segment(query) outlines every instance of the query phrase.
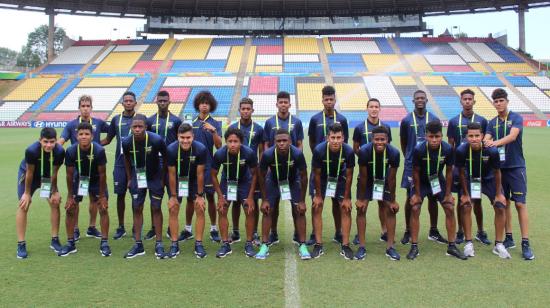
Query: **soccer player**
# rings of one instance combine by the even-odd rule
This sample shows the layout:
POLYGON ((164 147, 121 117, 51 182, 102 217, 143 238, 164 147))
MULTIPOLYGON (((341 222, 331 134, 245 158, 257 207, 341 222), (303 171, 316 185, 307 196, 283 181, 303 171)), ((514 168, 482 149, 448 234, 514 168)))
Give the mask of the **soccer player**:
MULTIPOLYGON (((380 113, 381 105, 379 100, 375 98, 370 98, 367 102, 367 110, 368 116, 364 123, 360 123, 355 127, 353 135, 353 146, 354 152, 358 155, 360 147, 372 141, 372 133, 373 129, 379 126, 387 127, 388 137, 387 143, 391 143, 392 139, 390 126, 382 122, 379 117, 380 113)), ((380 241, 387 241, 387 230, 385 222, 386 212, 386 207, 383 201, 378 200, 378 212, 381 228, 381 232, 380 241)), ((353 242, 355 245, 359 245, 359 240, 358 235, 356 235, 353 242)))
MULTIPOLYGON (((269 118, 264 125, 264 134, 263 139, 264 147, 264 151, 271 147, 275 144, 274 138, 276 133, 280 128, 287 129, 291 137, 292 145, 293 145, 303 151, 303 141, 304 137, 303 128, 301 120, 296 117, 293 117, 290 112, 291 104, 289 92, 281 91, 277 93, 277 98, 276 106, 278 111, 277 114, 269 118)), ((278 226, 279 206, 277 202, 272 210, 272 224, 269 244, 271 245, 279 243, 277 224, 278 226)), ((294 229, 296 230, 296 225, 294 229)))
MULTIPOLYGON (((229 126, 229 128, 238 128, 243 134, 243 143, 252 149, 257 155, 257 157, 261 157, 264 150, 263 145, 263 127, 252 120, 252 115, 254 111, 252 99, 245 97, 239 103, 239 107, 240 119, 235 123, 229 126)), ((231 242, 240 242, 239 222, 240 216, 240 207, 235 202, 232 211, 233 231, 231 235, 231 242)), ((259 183, 258 181, 255 188, 254 203, 254 231, 253 240, 258 246, 259 242, 259 238, 257 233, 259 218, 259 206, 258 201, 260 197, 259 183)))
POLYGON ((175 258, 180 253, 178 242, 178 219, 180 204, 184 198, 193 204, 197 218, 196 223, 195 255, 199 258, 205 258, 207 254, 203 246, 202 241, 205 223, 205 203, 204 180, 205 176, 204 172, 208 151, 202 144, 194 140, 193 127, 185 122, 178 128, 178 141, 171 144, 167 147, 167 160, 170 190, 170 198, 168 202, 169 216, 170 235, 172 242, 168 256, 170 258, 175 258))
POLYGON ((57 183, 57 179, 59 167, 63 164, 65 153, 63 147, 56 143, 57 136, 54 128, 43 128, 40 133, 39 140, 31 144, 25 151, 25 156, 20 164, 18 174, 18 183, 17 188, 19 203, 16 216, 16 228, 18 240, 17 249, 17 258, 23 259, 28 257, 25 238, 27 222, 27 214, 32 201, 32 197, 35 191, 39 189, 40 197, 46 199, 50 207, 51 235, 51 241, 50 248, 57 253, 62 249, 58 236, 60 219, 60 212, 59 207, 61 200, 57 183))
MULTIPOLYGON (((334 123, 340 123, 343 129, 344 139, 343 137, 343 142, 347 144, 349 135, 348 130, 348 123, 346 118, 341 114, 336 112, 335 108, 336 100, 336 94, 333 86, 328 85, 322 88, 322 98, 323 110, 311 117, 308 130, 309 142, 310 150, 313 152, 316 146, 322 142, 326 141, 326 137, 328 134, 328 127, 334 123)), ((334 241, 341 244, 342 240, 340 207, 338 202, 336 199, 332 199, 332 211, 335 228, 335 234, 333 240, 334 241)), ((311 192, 314 188, 314 178, 311 174, 309 186, 311 192)), ((311 245, 315 243, 315 236, 313 232, 310 236, 309 244, 311 245)))
POLYGON ((496 147, 498 151, 501 164, 502 182, 505 197, 507 202, 506 209, 506 237, 503 244, 507 248, 514 248, 515 244, 513 240, 511 226, 511 201, 514 201, 518 215, 522 240, 522 255, 525 260, 533 260, 535 257, 530 247, 528 236, 528 225, 529 225, 526 201, 527 191, 527 185, 525 161, 523 154, 522 138, 523 128, 523 118, 518 114, 508 109, 508 94, 504 89, 498 88, 493 91, 492 96, 493 103, 498 115, 489 122, 487 133, 485 136, 484 144, 488 147, 496 147))
POLYGON ((434 203, 440 202, 445 212, 447 235, 449 239, 447 251, 447 255, 450 255, 462 260, 467 259, 461 251, 456 247, 455 243, 456 221, 454 215, 454 199, 452 195, 452 170, 454 154, 451 146, 442 140, 442 126, 440 120, 432 120, 426 124, 426 140, 418 144, 414 149, 412 154, 413 178, 413 184, 410 197, 411 211, 410 223, 411 229, 411 240, 412 244, 409 252, 406 257, 413 261, 419 254, 418 244, 419 222, 421 207, 425 196, 434 203), (445 174, 442 172, 445 166, 445 174))
POLYGON ((482 140, 484 136, 482 125, 476 122, 470 122, 467 126, 467 130, 466 143, 462 143, 455 151, 455 169, 457 169, 459 174, 460 190, 460 202, 463 208, 463 220, 466 243, 464 247, 464 254, 467 258, 475 256, 474 246, 472 240, 472 230, 471 215, 472 207, 477 203, 481 204, 481 194, 486 195, 493 205, 495 212, 494 225, 495 223, 495 245, 492 252, 502 258, 511 258, 510 254, 503 245, 506 217, 505 209, 506 200, 502 192, 501 180, 500 161, 498 152, 495 147, 483 148, 482 140))
POLYGON ((400 154, 399 150, 389 144, 389 130, 384 126, 376 126, 371 132, 372 142, 362 146, 358 152, 359 178, 357 186, 357 226, 359 238, 359 248, 355 255, 355 260, 363 260, 366 256, 365 242, 366 220, 366 214, 369 201, 374 200, 378 200, 379 210, 381 202, 384 216, 383 220, 386 224, 387 231, 386 238, 386 255, 392 260, 400 260, 400 256, 393 246, 394 246, 396 220, 396 215, 399 210, 399 206, 395 200, 396 180, 396 176, 400 161, 400 154))
POLYGON ((232 202, 236 206, 243 206, 246 216, 246 242, 244 247, 245 255, 252 258, 255 254, 252 242, 255 215, 254 214, 254 198, 257 176, 257 159, 256 155, 251 148, 242 144, 243 140, 243 134, 239 129, 229 128, 225 133, 224 137, 226 145, 221 148, 215 153, 211 167, 211 176, 213 185, 218 197, 219 228, 221 233, 223 243, 217 252, 215 257, 222 258, 232 253, 228 231, 228 223, 227 212, 232 202), (221 183, 218 180, 217 175, 222 165, 223 167, 221 183))
POLYGON ((122 103, 124 110, 121 114, 113 117, 110 124, 109 131, 106 138, 101 141, 101 145, 104 146, 111 143, 112 139, 116 136, 115 162, 113 172, 114 192, 117 196, 117 205, 118 227, 113 237, 116 241, 126 235, 125 224, 125 202, 126 192, 128 188, 128 180, 126 176, 124 157, 122 149, 122 141, 131 134, 131 125, 134 115, 135 117, 136 97, 133 92, 128 91, 123 94, 122 99, 122 103))
POLYGON ((305 200, 307 188, 307 165, 302 151, 291 144, 291 138, 289 132, 285 129, 280 129, 276 131, 275 140, 275 146, 268 148, 263 154, 260 163, 260 175, 259 179, 262 195, 262 244, 259 251, 256 255, 256 259, 265 259, 269 254, 269 236, 271 233, 272 213, 274 206, 281 200, 287 200, 291 203, 292 209, 295 213, 299 245, 299 255, 302 260, 312 259, 305 242, 306 234, 306 207, 305 200))
MULTIPOLYGON (((170 97, 167 91, 162 90, 157 93, 156 100, 158 111, 147 119, 147 131, 153 132, 162 137, 166 145, 169 145, 177 140, 177 135, 178 129, 182 122, 180 118, 173 114, 169 111, 170 101, 170 97)), ((148 231, 144 237, 145 240, 149 240, 155 237, 155 231, 152 221, 152 228, 148 231)), ((167 193, 170 194, 168 179, 168 174, 163 176, 167 193)), ((160 169, 164 170, 164 160, 161 159, 160 169)), ((167 233, 167 237, 170 238, 169 227, 167 233)), ((152 213, 153 209, 151 207, 151 219, 153 219, 152 213)))
MULTIPOLYGON (((68 122, 57 142, 61 145, 64 145, 66 141, 70 141, 72 145, 78 143, 77 136, 77 128, 80 123, 87 122, 91 124, 93 128, 93 141, 99 143, 101 140, 101 133, 108 133, 109 127, 106 122, 100 119, 94 118, 91 116, 92 108, 92 97, 88 95, 83 95, 78 98, 80 115, 74 120, 68 122)), ((90 217, 89 226, 86 233, 87 238, 88 237, 102 238, 101 234, 96 227, 96 219, 98 210, 95 203, 90 200, 89 211, 90 217)), ((76 212, 76 218, 74 234, 75 241, 78 241, 80 237, 80 232, 78 226, 79 209, 77 207, 76 212)))
POLYGON ((58 256, 66 256, 77 252, 73 230, 75 226, 78 211, 79 203, 82 202, 84 196, 88 195, 91 203, 99 210, 101 231, 101 240, 99 250, 102 256, 107 257, 111 255, 111 250, 108 244, 109 218, 108 213, 108 196, 106 180, 106 165, 107 161, 104 148, 98 143, 93 141, 93 126, 88 122, 82 122, 77 127, 77 137, 78 143, 73 144, 67 149, 65 161, 66 167, 67 189, 68 189, 66 205, 66 224, 68 239, 67 243, 58 254, 58 256))
POLYGON ((343 126, 339 123, 335 123, 330 126, 327 141, 321 143, 313 150, 312 164, 314 180, 315 185, 314 190, 310 190, 310 194, 313 200, 312 209, 314 220, 315 243, 311 256, 317 258, 324 254, 322 242, 322 213, 325 197, 330 197, 333 202, 338 202, 341 211, 342 237, 341 254, 344 258, 349 260, 353 259, 353 252, 349 245, 349 233, 351 222, 351 186, 353 178, 353 170, 355 163, 353 148, 344 142, 343 126))
POLYGON ((156 240, 155 247, 155 254, 158 260, 166 257, 162 241, 162 222, 161 207, 164 191, 163 176, 166 172, 160 169, 160 156, 166 157, 166 146, 162 138, 157 134, 146 131, 146 124, 147 118, 143 115, 139 114, 133 117, 131 128, 132 135, 124 139, 122 145, 125 161, 126 176, 128 180, 128 188, 132 196, 133 220, 135 245, 126 253, 125 258, 132 258, 145 254, 145 252, 141 238, 143 219, 143 207, 145 202, 145 198, 148 191, 151 206, 153 209, 153 219, 154 223, 156 240))
MULTIPOLYGON (((447 135, 449 144, 456 150, 460 145, 468 143, 467 136, 467 127, 469 123, 480 123, 482 135, 486 132, 487 120, 474 112, 473 108, 475 104, 475 93, 470 89, 465 89, 460 94, 460 102, 463 109, 460 114, 449 120, 447 135)), ((490 245, 491 242, 483 228, 483 212, 480 199, 473 204, 478 230, 475 239, 486 245, 490 245)), ((460 244, 464 241, 463 222, 463 209, 458 195, 457 205, 458 231, 456 237, 456 244, 460 244)), ((453 192, 458 193, 460 188, 458 168, 453 169, 453 192)))
MULTIPOLYGON (((405 158, 401 187, 407 189, 407 194, 405 202, 405 216, 406 230, 400 242, 404 245, 410 242, 410 234, 411 230, 410 226, 411 206, 409 198, 412 193, 413 175, 413 169, 412 165, 414 148, 425 140, 426 136, 425 128, 427 123, 434 120, 439 120, 436 116, 426 111, 428 100, 425 92, 421 90, 416 90, 413 95, 413 102, 415 107, 414 111, 410 113, 401 121, 400 128, 400 136, 401 150, 405 158)), ((437 227, 438 215, 438 207, 435 199, 431 198, 428 201, 428 208, 430 219, 430 229, 428 239, 445 245, 448 241, 440 234, 437 227)))
MULTIPOLYGON (((211 223, 210 230, 210 239, 215 242, 221 241, 218 229, 216 223, 216 204, 214 198, 214 190, 210 174, 210 169, 214 153, 214 148, 219 149, 222 145, 222 134, 221 123, 210 116, 217 109, 217 102, 213 95, 208 91, 201 91, 195 97, 193 103, 194 109, 200 114, 193 120, 194 140, 204 145, 207 149, 209 153, 206 158, 205 171, 205 191, 208 204, 208 211, 211 223)), ((192 228, 191 224, 194 210, 194 206, 192 202, 187 202, 186 211, 186 225, 180 236, 179 240, 182 241, 193 238, 192 228)))

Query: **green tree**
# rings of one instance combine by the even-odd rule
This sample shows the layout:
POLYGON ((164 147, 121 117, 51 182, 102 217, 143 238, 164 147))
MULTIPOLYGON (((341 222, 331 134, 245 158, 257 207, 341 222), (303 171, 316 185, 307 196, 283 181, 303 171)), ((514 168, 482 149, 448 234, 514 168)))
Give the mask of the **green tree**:
MULTIPOLYGON (((41 25, 28 35, 27 45, 23 46, 20 54, 17 60, 17 65, 24 67, 36 67, 46 62, 47 61, 48 47, 48 25, 41 25)), ((55 27, 54 36, 54 53, 57 55, 62 51, 64 38, 66 34, 65 30, 60 27, 55 27)))
POLYGON ((0 48, 0 66, 5 67, 11 67, 15 65, 17 57, 18 57, 18 52, 15 51, 7 48, 1 47, 0 48))

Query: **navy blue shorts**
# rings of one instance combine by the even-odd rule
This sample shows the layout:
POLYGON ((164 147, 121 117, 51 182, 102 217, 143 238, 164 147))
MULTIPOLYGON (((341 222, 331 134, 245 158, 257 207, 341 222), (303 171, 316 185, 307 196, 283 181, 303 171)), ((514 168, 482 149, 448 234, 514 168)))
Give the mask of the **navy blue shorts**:
MULTIPOLYGON (((493 203, 495 199, 496 195, 496 187, 495 178, 490 178, 492 179, 482 180, 482 188, 481 193, 486 196, 487 196, 491 203, 493 203)), ((468 191, 471 197, 471 189, 469 180, 467 181, 468 191)), ((458 194, 459 199, 462 194, 463 190, 461 188, 458 194)))
MULTIPOLYGON (((373 183, 370 183, 370 186, 368 183, 366 188, 364 198, 369 201, 372 201, 373 199, 372 195, 373 183)), ((384 188, 383 200, 388 202, 391 201, 391 196, 389 188, 386 181, 384 188)), ((357 199, 360 199, 359 188, 358 186, 357 189, 356 195, 357 199)), ((375 200, 378 201, 380 200, 375 200)))
POLYGON ((147 192, 149 192, 149 197, 152 208, 160 208, 164 194, 164 187, 162 179, 162 172, 158 172, 151 178, 147 180, 147 188, 141 189, 137 188, 137 181, 135 171, 132 171, 132 179, 130 187, 130 191, 132 198, 132 206, 135 208, 144 205, 147 192))
POLYGON ((128 185, 125 167, 123 166, 117 165, 115 164, 113 171, 113 173, 114 193, 118 195, 122 195, 126 194, 127 186, 128 185))
MULTIPOLYGON (((89 185, 88 192, 89 196, 92 196, 96 198, 96 199, 99 198, 99 183, 90 183, 89 185)), ((77 181, 73 181, 73 191, 75 194, 78 193, 78 188, 79 182, 77 181)), ((75 196, 73 196, 75 200, 75 201, 79 203, 82 202, 84 196, 73 195, 75 196)), ((106 190, 105 193, 105 197, 109 198, 108 197, 108 190, 106 190)), ((76 176, 75 179, 79 179, 76 176)))
POLYGON ((413 182, 412 173, 413 175, 412 167, 408 168, 410 167, 405 166, 403 173, 401 184, 401 188, 404 188, 409 189, 413 186, 413 182))
POLYGON ((460 168, 458 168, 454 167, 452 173, 453 177, 452 192, 455 193, 459 193, 461 189, 459 172, 460 168))
MULTIPOLYGON (((241 202, 248 198, 248 195, 250 191, 251 185, 250 181, 243 181, 238 183, 237 190, 237 201, 241 202)), ((220 184, 220 188, 223 194, 227 201, 227 180, 223 177, 220 184)))
MULTIPOLYGON (((280 194, 279 187, 278 183, 273 181, 269 174, 266 179, 266 190, 267 200, 271 208, 275 207, 275 206, 280 200, 280 194)), ((291 197, 291 203, 293 207, 300 202, 301 194, 301 184, 299 181, 289 182, 290 187, 291 197)))
MULTIPOLYGON (((343 200, 344 198, 345 187, 346 179, 345 177, 341 177, 338 182, 335 194, 335 197, 330 199, 334 199, 339 202, 343 200)), ((326 193, 327 181, 322 179, 321 180, 321 194, 324 200, 326 193)), ((312 199, 315 195, 315 188, 311 189, 310 190, 310 195, 312 199)), ((311 182, 315 180, 310 178, 310 188, 311 186, 311 182)))
POLYGON ((502 185, 504 193, 505 198, 511 200, 515 202, 526 204, 527 190, 527 185, 526 168, 522 167, 518 167, 520 168, 501 169, 502 179, 502 185))
MULTIPOLYGON (((420 193, 420 197, 423 201, 425 197, 434 197, 441 203, 443 202, 445 195, 446 187, 443 185, 440 186, 442 191, 435 195, 432 194, 431 188, 429 183, 421 183, 420 193)), ((415 194, 415 190, 413 186, 409 191, 409 198, 413 196, 415 194)))
POLYGON ((207 194, 211 194, 212 196, 215 192, 215 191, 213 187, 211 176, 211 168, 209 164, 205 165, 204 182, 205 187, 204 188, 204 192, 207 194))
MULTIPOLYGON (((18 199, 19 201, 23 195, 25 191, 25 182, 26 172, 25 168, 20 168, 18 172, 18 183, 17 187, 18 199)), ((33 183, 31 185, 31 198, 32 196, 36 190, 40 188, 40 184, 39 180, 38 182, 33 179, 33 183)))

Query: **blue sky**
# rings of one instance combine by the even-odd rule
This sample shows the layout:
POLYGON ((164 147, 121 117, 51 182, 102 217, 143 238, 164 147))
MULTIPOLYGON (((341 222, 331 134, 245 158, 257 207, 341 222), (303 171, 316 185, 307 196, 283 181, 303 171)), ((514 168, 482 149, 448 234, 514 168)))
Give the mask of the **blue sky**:
MULTIPOLYGON (((486 36, 490 33, 504 32, 508 33, 508 42, 511 47, 518 48, 518 21, 517 14, 511 10, 504 12, 432 17, 423 19, 429 27, 433 28, 435 36, 447 29, 457 31, 453 26, 459 27, 461 31, 466 33, 470 36, 486 36)), ((127 19, 100 17, 88 17, 64 15, 57 15, 56 24, 65 28, 71 38, 76 39, 81 36, 85 39, 115 39, 135 36, 136 30, 142 27, 145 21, 138 19, 127 19)), ((47 16, 42 13, 0 9, 0 37, 0 47, 7 47, 19 51, 26 42, 27 34, 40 25, 48 22, 47 16)), ((527 51, 538 59, 550 59, 550 42, 545 27, 549 25, 550 15, 550 8, 532 9, 526 13, 526 37, 527 51)))

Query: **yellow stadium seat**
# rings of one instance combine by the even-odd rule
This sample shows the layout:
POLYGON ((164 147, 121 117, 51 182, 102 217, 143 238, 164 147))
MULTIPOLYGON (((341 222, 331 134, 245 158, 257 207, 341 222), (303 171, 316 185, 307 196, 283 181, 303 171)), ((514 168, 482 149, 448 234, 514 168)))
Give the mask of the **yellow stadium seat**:
POLYGON ((459 96, 464 89, 471 89, 475 94, 475 99, 476 103, 474 106, 474 111, 478 114, 484 117, 489 120, 496 116, 497 114, 493 105, 479 88, 475 87, 454 87, 454 89, 459 96))
POLYGON ((429 86, 433 86, 448 85, 445 79, 441 76, 421 76, 420 78, 424 85, 429 86))
POLYGON ((255 71, 256 73, 265 72, 282 72, 282 66, 257 66, 255 67, 255 71))
POLYGON ((531 66, 526 63, 489 63, 489 66, 491 66, 495 72, 535 72, 535 71, 531 66))
POLYGON ((433 71, 431 67, 424 57, 424 56, 416 54, 414 55, 404 55, 405 58, 410 65, 413 71, 416 72, 431 72, 433 71))
POLYGON ((409 76, 391 76, 391 78, 393 82, 396 86, 416 86, 416 82, 413 77, 409 76))
POLYGON ((211 38, 187 38, 180 42, 180 43, 172 57, 172 60, 204 60, 209 50, 212 40, 211 38))
POLYGON ((226 67, 226 72, 238 73, 242 59, 244 48, 243 46, 233 46, 230 53, 226 67))
POLYGON ((362 56, 364 61, 367 68, 368 72, 378 73, 393 72, 405 72, 407 71, 405 67, 401 61, 398 55, 386 54, 365 54, 362 56))
POLYGON ((99 78, 84 78, 78 85, 78 87, 130 87, 133 82, 135 78, 133 77, 103 77, 99 78))
MULTIPOLYGON (((139 108, 138 113, 144 114, 148 117, 152 116, 154 114, 158 111, 158 106, 154 103, 143 103, 139 108)), ((179 117, 181 111, 183 107, 183 104, 179 103, 171 103, 169 107, 169 111, 179 117)))
POLYGON ((94 73, 126 73, 130 71, 141 56, 144 52, 112 52, 100 63, 94 71, 94 73))
POLYGON ((332 53, 332 49, 329 39, 326 37, 323 38, 323 43, 325 50, 325 51, 327 54, 332 53))
POLYGON ((550 98, 550 90, 546 90, 545 92, 550 98))
POLYGON ((254 72, 255 63, 256 55, 256 46, 251 46, 249 52, 248 56, 247 69, 247 73, 251 73, 254 72))
POLYGON ((288 37, 284 37, 284 54, 319 54, 319 49, 317 43, 316 38, 310 38, 288 37))
POLYGON ((165 60, 168 56, 173 47, 176 43, 177 41, 174 39, 167 39, 162 45, 153 58, 153 60, 165 60))
POLYGON ((490 71, 482 64, 480 63, 469 63, 470 66, 474 71, 479 72, 484 72, 486 73, 490 71))
POLYGON ((324 85, 323 83, 298 83, 296 89, 297 110, 307 111, 320 110, 323 108, 322 103, 322 97, 321 92, 324 85))
POLYGON ((343 110, 364 110, 364 107, 369 98, 366 91, 364 83, 341 83, 339 84, 335 84, 336 93, 337 101, 342 111, 343 110))
POLYGON ((4 98, 4 101, 35 101, 40 99, 60 78, 30 78, 32 79, 27 79, 4 98))
POLYGON ((117 104, 116 106, 110 115, 107 120, 110 121, 111 121, 113 117, 117 115, 122 113, 124 110, 122 104, 117 104))

